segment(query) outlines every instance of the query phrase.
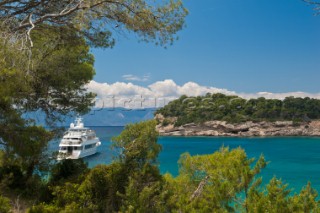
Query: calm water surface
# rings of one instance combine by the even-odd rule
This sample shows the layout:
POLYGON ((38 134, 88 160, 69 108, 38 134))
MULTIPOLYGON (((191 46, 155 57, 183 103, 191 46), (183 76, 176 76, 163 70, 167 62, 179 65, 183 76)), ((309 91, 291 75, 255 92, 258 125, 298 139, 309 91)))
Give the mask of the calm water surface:
MULTIPOLYGON (((265 184, 274 176, 281 178, 284 182, 289 184, 289 188, 294 188, 295 191, 299 191, 308 181, 312 181, 312 186, 320 192, 320 138, 298 137, 255 138, 238 138, 216 137, 160 137, 158 142, 162 145, 162 151, 159 157, 160 169, 162 173, 168 172, 174 175, 178 175, 178 167, 177 162, 181 154, 188 151, 191 155, 212 153, 218 150, 223 145, 232 148, 242 147, 246 152, 249 157, 257 158, 263 153, 267 161, 270 161, 269 165, 263 170, 262 174, 265 184)), ((112 160, 112 156, 117 155, 114 151, 110 150, 111 138, 119 134, 123 129, 123 127, 90 127, 95 130, 102 143, 98 150, 98 154, 85 158, 91 168, 99 164, 109 164, 112 160)), ((58 147, 58 142, 54 142, 53 147, 58 147)))

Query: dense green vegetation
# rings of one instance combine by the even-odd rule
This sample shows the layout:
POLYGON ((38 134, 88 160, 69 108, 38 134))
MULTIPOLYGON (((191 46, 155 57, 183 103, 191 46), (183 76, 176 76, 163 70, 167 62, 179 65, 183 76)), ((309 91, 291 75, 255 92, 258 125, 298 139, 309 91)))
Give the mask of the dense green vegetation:
MULTIPOLYGON (((183 154, 179 161, 179 174, 176 178, 169 174, 161 175, 157 165, 157 157, 162 147, 157 142, 156 121, 147 121, 127 126, 120 136, 113 139, 113 147, 118 154, 114 162, 109 165, 100 165, 89 170, 81 161, 65 160, 56 165, 52 170, 50 178, 44 182, 44 187, 37 189, 34 193, 47 194, 46 199, 37 200, 29 210, 30 213, 55 212, 187 212, 303 212, 319 212, 320 204, 317 200, 317 192, 311 188, 310 183, 297 194, 291 195, 287 185, 282 184, 281 180, 274 178, 265 186, 261 186, 262 178, 257 176, 267 164, 263 156, 258 159, 249 159, 243 149, 239 148, 231 150, 225 147, 212 154, 197 156, 191 156, 187 153, 183 154)), ((0 197, 0 202, 8 202, 0 197)))
MULTIPOLYGON (((47 151, 48 142, 54 138, 59 137, 60 129, 56 126, 57 122, 71 114, 83 114, 89 111, 94 99, 95 95, 85 90, 85 85, 91 81, 95 73, 93 56, 90 52, 90 47, 101 48, 113 47, 115 43, 115 37, 112 33, 121 32, 135 33, 140 40, 165 46, 177 39, 176 33, 182 29, 187 11, 180 0, 152 2, 143 0, 136 1, 131 0, 109 1, 92 0, 88 1, 78 0, 2 0, 0 4, 0 127, 0 212, 7 212, 9 200, 3 197, 10 197, 10 203, 20 203, 13 208, 27 206, 31 203, 48 202, 55 198, 54 194, 66 189, 56 187, 72 179, 73 184, 78 180, 84 180, 88 171, 81 163, 71 162, 66 162, 57 165, 47 151), (38 125, 36 116, 37 112, 46 115, 46 128, 38 125), (52 177, 47 181, 42 178, 51 171, 52 177), (76 168, 82 168, 81 172, 76 168)), ((56 207, 64 206, 60 203, 69 203, 61 198, 54 201, 60 204, 56 207)), ((70 187, 65 193, 72 192, 70 187)))
MULTIPOLYGON (((309 121, 313 119, 320 119, 320 99, 287 97, 283 100, 259 98, 246 100, 237 96, 229 96, 222 94, 207 94, 206 96, 192 97, 183 96, 178 99, 171 102, 161 109, 157 110, 155 114, 161 113, 165 117, 176 117, 177 119, 174 125, 178 126, 189 123, 200 123, 212 120, 219 120, 234 123, 248 121, 276 121, 280 120, 303 121, 309 121)), ((164 124, 170 123, 168 119, 165 119, 164 124)))

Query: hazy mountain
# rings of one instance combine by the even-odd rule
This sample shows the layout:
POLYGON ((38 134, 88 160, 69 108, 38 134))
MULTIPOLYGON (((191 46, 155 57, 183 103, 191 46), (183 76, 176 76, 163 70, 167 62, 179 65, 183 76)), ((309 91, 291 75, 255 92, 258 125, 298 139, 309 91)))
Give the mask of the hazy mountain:
MULTIPOLYGON (((145 120, 153 119, 154 115, 153 114, 155 110, 154 108, 150 108, 138 110, 130 110, 122 108, 105 108, 103 109, 99 109, 93 110, 89 113, 83 116, 85 126, 125 126, 126 124, 133 123, 145 120)), ((37 123, 41 125, 45 125, 44 118, 44 114, 40 112, 29 113, 24 115, 24 117, 29 118, 35 119, 37 123)), ((58 125, 65 126, 69 126, 70 122, 74 122, 75 117, 66 117, 64 122, 58 125)))
POLYGON ((111 109, 105 108, 101 110, 95 110, 91 111, 88 115, 83 116, 86 126, 123 126, 129 123, 133 123, 145 120, 153 119, 154 115, 153 114, 155 110, 155 109, 148 108, 150 109, 136 110, 129 110, 121 108, 111 109))

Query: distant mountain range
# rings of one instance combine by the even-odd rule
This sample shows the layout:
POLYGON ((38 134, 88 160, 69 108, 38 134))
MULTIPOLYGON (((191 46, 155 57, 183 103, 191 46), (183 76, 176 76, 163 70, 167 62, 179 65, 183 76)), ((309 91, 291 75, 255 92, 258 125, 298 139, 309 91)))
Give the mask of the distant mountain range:
MULTIPOLYGON (((153 119, 154 117, 153 113, 155 112, 156 108, 136 109, 130 110, 123 108, 104 108, 102 109, 94 109, 89 113, 83 116, 85 126, 124 126, 130 123, 134 123, 146 120, 153 119)), ((31 118, 35 119, 38 124, 45 126, 44 118, 45 118, 44 114, 40 112, 29 113, 23 116, 27 118, 31 118)), ((66 117, 63 123, 57 124, 60 126, 69 126, 71 122, 74 122, 75 117, 66 117)))
POLYGON ((138 109, 133 110, 130 110, 122 108, 117 108, 113 109, 109 108, 103 108, 105 109, 93 110, 89 113, 87 115, 83 116, 85 124, 85 125, 90 126, 125 126, 125 125, 130 123, 134 123, 146 120, 153 119, 154 117, 153 113, 154 113, 156 109, 152 108, 143 109, 137 110, 138 109))

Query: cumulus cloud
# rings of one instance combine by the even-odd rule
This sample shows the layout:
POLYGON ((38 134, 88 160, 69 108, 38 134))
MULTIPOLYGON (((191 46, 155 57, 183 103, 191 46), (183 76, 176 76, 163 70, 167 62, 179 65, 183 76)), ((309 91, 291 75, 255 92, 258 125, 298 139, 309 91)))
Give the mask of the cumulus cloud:
POLYGON ((99 94, 97 95, 102 97, 107 96, 125 96, 140 95, 147 96, 152 95, 151 91, 147 88, 132 84, 132 83, 117 82, 112 84, 104 83, 99 83, 95 81, 91 81, 87 86, 88 90, 90 91, 99 94))
POLYGON ((148 86, 149 90, 151 91, 153 95, 157 96, 168 97, 174 97, 179 96, 179 86, 172 80, 165 80, 163 81, 159 81, 152 84, 148 86))
POLYGON ((112 84, 104 83, 99 83, 95 81, 92 81, 86 86, 88 90, 97 94, 96 107, 118 107, 133 108, 160 107, 165 105, 169 102, 183 95, 192 96, 200 96, 209 93, 222 93, 228 95, 237 95, 244 98, 253 98, 264 97, 268 99, 283 99, 288 96, 301 97, 308 97, 320 99, 320 93, 291 92, 287 93, 272 93, 268 92, 248 93, 239 93, 221 88, 202 86, 194 82, 189 82, 182 85, 177 85, 171 78, 163 81, 158 81, 146 87, 141 86, 131 83, 117 82, 112 84))
POLYGON ((293 96, 294 97, 302 97, 300 98, 308 97, 318 99, 320 99, 320 93, 309 93, 297 91, 297 92, 278 93, 263 92, 253 93, 242 93, 236 94, 239 96, 248 99, 252 98, 256 98, 263 97, 267 99, 279 99, 281 100, 287 97, 293 96))
POLYGON ((144 82, 149 81, 150 77, 150 74, 146 74, 141 77, 135 75, 129 74, 125 74, 127 75, 123 75, 122 78, 126 81, 137 81, 144 82))

